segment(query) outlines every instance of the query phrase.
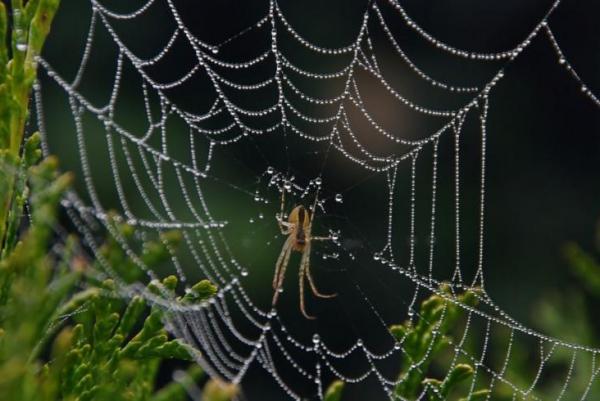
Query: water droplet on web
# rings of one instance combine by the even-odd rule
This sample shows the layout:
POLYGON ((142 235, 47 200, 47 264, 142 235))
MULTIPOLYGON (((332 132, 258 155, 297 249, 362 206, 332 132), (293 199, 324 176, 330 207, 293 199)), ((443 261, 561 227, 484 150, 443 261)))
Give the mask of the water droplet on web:
POLYGON ((266 174, 273 175, 274 171, 274 168, 270 166, 269 166, 266 171, 268 173, 266 174))
POLYGON ((23 52, 27 50, 27 44, 23 42, 20 42, 16 44, 16 49, 19 51, 23 52))
POLYGON ((375 253, 374 255, 373 253, 373 258, 375 261, 379 261, 381 259, 381 255, 379 253, 375 253))
POLYGON ((264 215, 261 213, 259 213, 258 218, 260 219, 264 219, 264 215))
POLYGON ((255 221, 253 218, 250 218, 249 221, 249 223, 253 224, 255 221))
POLYGON ((314 334, 312 338, 312 340, 315 345, 320 343, 320 336, 318 334, 314 334))
POLYGON ((213 54, 217 54, 219 52, 219 48, 217 47, 213 47, 211 50, 213 54))
POLYGON ((339 203, 343 203, 343 198, 342 194, 339 194, 339 193, 335 195, 335 201, 339 203))
POLYGON ((362 347, 363 345, 363 341, 362 339, 358 339, 357 342, 357 346, 362 347))
POLYGON ((285 190, 289 191, 291 188, 291 183, 289 182, 285 182, 284 185, 285 190))
POLYGON ((240 272, 243 277, 249 276, 248 275, 248 271, 246 269, 242 269, 241 272, 240 272))
POLYGON ((315 185, 320 186, 321 186, 322 182, 322 179, 319 177, 317 177, 314 181, 315 185))

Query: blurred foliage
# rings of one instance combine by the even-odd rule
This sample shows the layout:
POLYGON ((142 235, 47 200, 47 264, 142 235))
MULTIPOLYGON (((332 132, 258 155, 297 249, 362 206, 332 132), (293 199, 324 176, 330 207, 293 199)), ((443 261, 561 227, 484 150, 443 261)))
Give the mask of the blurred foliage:
MULTIPOLYGON (((563 288, 546 294, 533 307, 531 313, 534 325, 540 332, 563 341, 598 348, 597 321, 597 313, 592 303, 600 302, 600 225, 597 234, 595 252, 586 250, 580 244, 569 242, 563 246, 562 254, 575 280, 573 283, 566 282, 563 288)), ((590 384, 591 368, 595 366, 595 356, 589 352, 579 352, 573 349, 559 346, 550 350, 546 349, 546 353, 551 353, 552 357, 545 362, 544 371, 569 371, 568 383, 565 387, 566 377, 558 377, 553 380, 544 381, 532 388, 528 398, 522 398, 528 400, 553 398, 560 393, 562 401, 576 401, 582 399, 582 394, 587 394, 589 399, 596 399, 595 395, 600 394, 600 383, 596 380, 590 384)), ((520 342, 514 342, 511 354, 511 362, 505 375, 509 381, 519 388, 530 388, 533 378, 532 374, 539 368, 539 358, 533 358, 531 350, 520 342)), ((506 393, 495 394, 498 400, 513 400, 513 392, 507 389, 506 393)), ((539 347, 540 344, 530 344, 539 347)))
MULTIPOLYGON (((187 399, 186 385, 196 382, 204 373, 193 363, 181 379, 156 390, 155 385, 160 364, 164 359, 193 360, 195 351, 177 340, 170 340, 163 326, 164 310, 148 306, 143 298, 135 296, 126 304, 110 279, 79 291, 88 270, 93 270, 78 252, 77 240, 70 237, 59 248, 52 234, 59 200, 72 181, 71 174, 57 174, 57 159, 50 157, 28 171, 31 193, 29 197, 30 225, 11 251, 6 253, 0 262, 0 392, 6 400, 74 400, 173 401, 187 399)), ((237 392, 237 386, 210 381, 205 387, 203 400, 222 401, 231 399, 237 392)), ((208 281, 201 281, 176 301, 187 304, 205 301, 217 291, 208 281)), ((150 292, 175 294, 177 279, 170 275, 162 283, 154 282, 147 287, 150 292)), ((163 254, 168 254, 164 242, 146 244, 149 259, 160 261, 163 254)), ((101 250, 119 261, 120 253, 108 242, 101 250)))
MULTIPOLYGON (((9 21, 5 3, 0 1, 0 396, 7 400, 50 400, 174 401, 187 399, 187 391, 204 373, 194 363, 178 380, 154 390, 160 364, 164 359, 193 360, 195 351, 177 340, 170 340, 163 325, 164 311, 147 305, 142 297, 133 297, 127 305, 111 280, 98 282, 86 272, 96 270, 88 266, 74 237, 61 241, 53 237, 59 201, 74 179, 70 174, 59 174, 57 158, 49 157, 36 166, 41 156, 39 133, 34 133, 24 142, 25 126, 29 113, 29 95, 36 78, 37 62, 60 0, 12 0, 10 8, 13 19, 9 21), (21 234, 26 203, 30 213, 27 231, 21 234), (85 284, 91 284, 87 289, 77 290, 85 284)), ((108 240, 100 251, 106 265, 124 274, 126 280, 133 281, 140 272, 114 240, 108 240)), ((170 231, 154 242, 145 242, 141 258, 146 265, 153 266, 165 259, 177 244, 180 234, 170 231)), ((209 401, 227 401, 237 394, 237 386, 209 381, 205 388, 203 399, 209 401)), ((203 280, 177 301, 184 303, 202 302, 215 294, 217 288, 203 280)), ((171 292, 175 297, 176 277, 168 277, 161 283, 150 283, 148 290, 157 293, 171 292)), ((115 223, 115 228, 125 237, 132 235, 133 227, 115 223)))
POLYGON ((438 293, 431 296, 422 302, 416 323, 409 320, 402 324, 393 326, 389 329, 402 348, 402 355, 400 381, 395 390, 395 396, 400 400, 414 400, 420 398, 420 394, 425 390, 429 400, 434 401, 452 399, 469 400, 474 401, 487 399, 489 391, 485 389, 469 392, 459 386, 474 376, 475 369, 470 364, 455 364, 443 380, 428 377, 429 369, 439 356, 453 344, 452 332, 463 315, 465 310, 460 304, 470 307, 477 305, 477 289, 470 290, 458 295, 452 294, 451 289, 448 285, 442 283, 438 293), (458 398, 461 391, 468 394, 467 398, 458 398))
POLYGON ((18 216, 21 212, 24 200, 15 198, 15 194, 22 194, 21 188, 24 172, 31 163, 31 157, 36 155, 28 152, 39 152, 36 146, 22 146, 25 130, 25 124, 29 114, 29 97, 32 86, 36 79, 37 61, 59 4, 59 0, 30 0, 24 5, 22 0, 11 0, 12 21, 9 21, 6 8, 3 2, 0 2, 0 167, 0 229, 0 243, 10 245, 2 249, 10 249, 12 239, 8 237, 17 230, 13 223, 21 221, 18 216))
POLYGON ((333 382, 332 382, 326 391, 324 397, 324 401, 341 401, 342 394, 344 387, 344 382, 340 381, 341 380, 337 380, 333 382))

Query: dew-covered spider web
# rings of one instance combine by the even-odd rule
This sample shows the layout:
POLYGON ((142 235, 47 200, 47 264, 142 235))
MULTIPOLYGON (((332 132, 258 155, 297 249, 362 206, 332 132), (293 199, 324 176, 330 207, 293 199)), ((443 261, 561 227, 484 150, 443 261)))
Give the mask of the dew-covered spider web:
MULTIPOLYGON (((56 24, 65 24, 71 33, 50 39, 46 56, 40 60, 40 78, 34 89, 34 121, 44 136, 45 154, 55 153, 77 174, 81 185, 62 204, 106 275, 120 283, 124 296, 142 294, 169 311, 168 330, 198 350, 197 361, 209 375, 242 385, 241 400, 322 399, 325 386, 336 378, 348 383, 347 399, 394 400, 394 389, 409 377, 397 368, 409 344, 391 335, 390 325, 423 319, 420 303, 434 294, 445 300, 444 308, 457 307, 464 315, 453 330, 448 350, 427 376, 443 381, 459 363, 474 367, 461 395, 467 399, 482 389, 491 390, 479 399, 589 399, 600 397, 600 349, 543 334, 519 322, 494 301, 486 290, 486 248, 496 246, 486 234, 486 156, 492 151, 486 143, 488 135, 510 135, 488 130, 487 119, 494 107, 495 90, 532 44, 549 46, 554 55, 547 62, 563 69, 562 77, 580 87, 583 99, 598 107, 600 101, 575 71, 553 30, 553 16, 560 2, 538 5, 535 18, 506 49, 484 52, 459 49, 432 34, 415 21, 398 0, 316 3, 267 1, 193 5, 177 0, 63 2, 56 24), (316 205, 313 235, 331 238, 312 244, 310 267, 320 291, 338 296, 323 300, 305 289, 307 311, 318 319, 306 320, 299 311, 298 253, 292 255, 277 306, 271 307, 274 266, 285 240, 276 223, 282 195, 285 191, 284 217, 296 205, 316 205), (144 283, 128 283, 98 249, 105 235, 113 237, 150 282, 174 274, 185 289, 204 277, 219 286, 218 295, 205 304, 183 305, 166 293, 162 296, 143 292, 144 283), (171 230, 179 230, 183 237, 166 265, 149 269, 138 244, 171 230), (478 300, 474 307, 459 301, 459 294, 475 287, 478 300), (113 221, 122 221, 135 228, 134 239, 124 237, 113 221), (416 46, 424 47, 436 61, 422 64, 416 46), (451 71, 469 71, 462 83, 453 82, 451 71), (76 20, 60 20, 76 12, 76 20)), ((407 369, 429 372, 428 350, 407 369)), ((431 399, 434 386, 423 385, 413 399, 431 399)))

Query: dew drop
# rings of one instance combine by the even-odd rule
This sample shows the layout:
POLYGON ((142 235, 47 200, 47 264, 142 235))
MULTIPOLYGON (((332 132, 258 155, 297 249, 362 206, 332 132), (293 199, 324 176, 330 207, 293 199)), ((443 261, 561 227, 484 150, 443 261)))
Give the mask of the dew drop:
POLYGON ((339 194, 339 193, 335 195, 335 201, 339 203, 343 203, 343 199, 342 194, 339 194))
POLYGON ((315 345, 320 343, 320 336, 318 334, 314 334, 312 338, 312 340, 315 345))
POLYGON ((274 171, 274 168, 270 166, 269 166, 266 171, 268 173, 266 174, 273 175, 274 171))
POLYGON ((28 47, 26 43, 17 43, 16 45, 16 49, 19 51, 23 52, 27 50, 27 46, 28 47))
POLYGON ((248 276, 248 271, 246 269, 242 269, 241 271, 241 275, 244 277, 248 276))

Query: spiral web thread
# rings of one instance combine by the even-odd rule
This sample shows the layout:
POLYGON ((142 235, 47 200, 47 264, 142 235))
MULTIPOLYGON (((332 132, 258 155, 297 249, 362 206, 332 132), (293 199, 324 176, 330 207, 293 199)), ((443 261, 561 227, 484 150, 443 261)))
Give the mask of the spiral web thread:
MULTIPOLYGON (((72 193, 62 203, 109 276, 120 279, 99 251, 94 232, 102 227, 119 242, 128 255, 154 281, 161 276, 144 265, 136 250, 113 227, 93 181, 91 159, 86 142, 86 118, 95 119, 103 128, 108 149, 110 169, 120 204, 119 215, 141 233, 158 233, 173 229, 182 230, 183 242, 202 275, 220 286, 218 296, 206 304, 185 306, 168 297, 143 294, 173 313, 169 326, 173 333, 198 349, 197 361, 210 375, 240 384, 251 367, 260 365, 291 399, 304 399, 281 375, 282 363, 312 384, 312 398, 323 399, 322 373, 332 375, 352 384, 373 378, 388 397, 393 400, 393 390, 402 378, 385 376, 378 364, 397 358, 405 352, 403 341, 390 340, 388 350, 375 352, 360 339, 343 351, 333 351, 316 333, 307 344, 292 336, 276 309, 257 306, 245 290, 244 281, 249 272, 232 252, 222 231, 230 222, 213 219, 204 189, 206 182, 222 184, 250 203, 267 201, 259 194, 221 178, 211 170, 218 150, 266 135, 284 135, 323 145, 325 155, 336 153, 359 167, 386 178, 388 198, 386 244, 371 255, 375 262, 413 283, 415 290, 407 303, 409 319, 420 318, 416 304, 421 294, 436 294, 466 311, 466 321, 462 337, 453 342, 454 356, 447 371, 463 361, 472 364, 477 372, 471 380, 470 396, 481 382, 492 391, 487 399, 494 399, 496 389, 512 394, 512 399, 540 399, 534 392, 546 374, 548 363, 556 354, 568 354, 570 363, 552 377, 560 382, 548 399, 561 400, 571 389, 575 377, 586 376, 579 399, 588 399, 600 372, 596 359, 600 350, 562 341, 531 330, 509 316, 485 294, 484 245, 486 142, 486 119, 494 86, 503 78, 505 68, 528 48, 534 38, 545 35, 567 73, 581 85, 582 94, 599 107, 600 101, 584 83, 568 61, 552 31, 549 19, 560 2, 556 1, 522 41, 506 51, 491 53, 472 52, 454 48, 429 34, 412 20, 397 0, 371 2, 359 22, 355 41, 341 48, 324 48, 307 40, 292 26, 275 0, 271 0, 267 14, 256 23, 217 46, 198 40, 184 23, 173 0, 163 0, 176 26, 171 37, 154 57, 142 59, 129 49, 112 25, 116 23, 133 23, 160 0, 149 0, 137 10, 127 13, 115 13, 96 1, 90 0, 91 20, 79 68, 72 80, 60 75, 49 60, 39 59, 48 79, 46 84, 58 85, 68 99, 74 123, 80 161, 90 205, 72 193), (461 266, 461 166, 463 123, 471 116, 479 117, 480 155, 480 181, 476 270, 472 278, 466 277, 461 266), (495 64, 495 71, 486 82, 476 86, 454 86, 431 77, 410 60, 390 28, 391 24, 405 24, 436 49, 467 61, 495 64), (450 174, 454 184, 455 263, 449 286, 454 294, 476 286, 482 288, 478 307, 468 307, 438 288, 442 281, 435 276, 437 184, 442 174, 450 174), (373 45, 373 30, 378 30, 399 57, 418 77, 434 87, 459 97, 463 105, 453 110, 439 110, 417 104, 402 95, 402 89, 389 84, 373 45), (410 111, 441 122, 439 129, 420 139, 404 138, 384 128, 372 115, 357 74, 366 75, 410 111), (111 95, 107 104, 96 105, 81 92, 95 37, 101 29, 108 33, 118 51, 111 95), (126 64, 139 76, 146 105, 147 131, 133 132, 123 127, 114 116, 120 88, 133 83, 121 81, 126 64), (213 104, 205 113, 192 114, 170 101, 165 91, 184 85, 197 73, 208 79, 215 92, 213 104), (402 264, 394 250, 395 202, 399 196, 397 175, 409 170, 409 205, 410 239, 408 261, 402 264), (184 41, 193 51, 197 62, 187 72, 166 82, 158 82, 146 71, 166 57, 177 41, 184 41), (318 72, 296 66, 277 42, 282 35, 320 57, 350 60, 338 71, 318 72), (254 59, 243 61, 221 60, 219 51, 252 31, 266 31, 270 39, 254 59), (506 375, 515 356, 515 344, 521 340, 540 344, 533 357, 540 361, 535 375, 518 383, 506 375), (404 151, 385 155, 375 154, 354 130, 350 111, 363 117, 372 129, 372 134, 403 147, 404 151), (430 210, 430 221, 416 221, 417 160, 431 158, 431 198, 421 200, 430 210), (251 111, 235 103, 230 92, 250 95, 265 88, 274 88, 276 95, 271 106, 251 111), (225 77, 229 71, 249 71, 266 63, 275 70, 270 78, 256 83, 237 83, 225 77), (188 150, 169 151, 167 122, 175 119, 189 128, 188 150), (325 99, 303 92, 298 81, 336 82, 343 89, 325 99), (415 258, 417 225, 428 231, 428 265, 416 267, 415 258), (132 196, 121 180, 128 174, 152 219, 140 217, 127 200, 132 196), (453 170, 441 172, 437 161, 444 136, 452 136, 453 170), (359 354, 368 362, 360 374, 345 374, 339 363, 359 354), (501 362, 488 360, 493 331, 503 332, 508 340, 493 347, 505 349, 501 362), (187 205, 186 220, 171 205, 173 196, 182 197, 187 205), (177 194, 166 193, 166 171, 176 176, 177 194), (479 354, 466 350, 469 335, 482 340, 479 354), (309 366, 295 359, 297 353, 314 355, 316 363, 309 366), (263 128, 254 128, 253 121, 261 121, 272 116, 275 122, 263 128), (314 117, 301 109, 308 104, 315 110, 327 110, 314 117), (240 330, 240 318, 254 330, 240 330), (158 98, 158 114, 150 105, 158 98), (211 122, 229 122, 215 129, 211 122), (122 152, 125 163, 120 163, 116 152, 122 152)), ((309 199, 309 193, 326 184, 318 176, 305 185, 291 181, 281 168, 269 167, 258 180, 267 180, 268 187, 309 199)), ((35 85, 37 123, 46 139, 45 153, 54 134, 45 129, 43 81, 35 85)), ((172 267, 182 283, 188 281, 176 251, 172 253, 172 267)), ((336 258, 341 254, 354 258, 339 242, 343 233, 332 232, 336 258)), ((363 292, 363 301, 386 330, 389 325, 363 292)), ((121 285, 132 293, 144 293, 138 286, 121 285)), ((319 203, 319 210, 326 211, 328 199, 319 203)), ((415 361, 410 369, 420 369, 423 361, 415 361)))

